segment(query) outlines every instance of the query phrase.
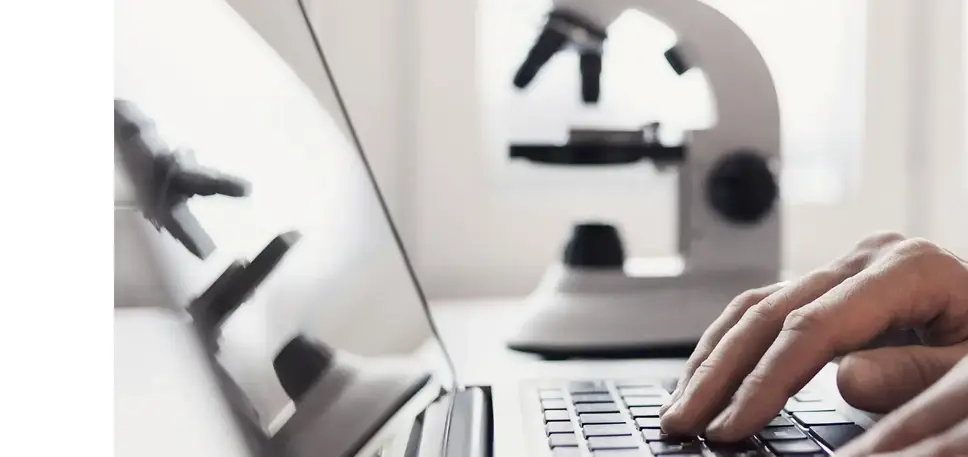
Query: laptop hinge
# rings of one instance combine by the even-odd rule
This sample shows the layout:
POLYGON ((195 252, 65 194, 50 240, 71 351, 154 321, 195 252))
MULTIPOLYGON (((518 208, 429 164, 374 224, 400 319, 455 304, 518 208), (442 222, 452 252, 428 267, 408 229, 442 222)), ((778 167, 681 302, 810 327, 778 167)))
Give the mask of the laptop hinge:
POLYGON ((491 457, 491 411, 489 394, 484 388, 469 387, 463 390, 450 393, 426 410, 417 457, 491 457), (446 420, 449 414, 450 420, 446 420))

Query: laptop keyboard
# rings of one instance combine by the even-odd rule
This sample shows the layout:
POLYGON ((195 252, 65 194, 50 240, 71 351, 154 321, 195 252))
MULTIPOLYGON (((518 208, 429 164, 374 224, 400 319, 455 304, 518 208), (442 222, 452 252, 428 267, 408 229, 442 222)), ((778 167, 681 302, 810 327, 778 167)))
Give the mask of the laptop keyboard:
POLYGON ((540 404, 548 446, 554 457, 646 457, 653 456, 752 457, 756 456, 781 457, 793 456, 800 457, 827 456, 862 433, 863 429, 835 411, 834 405, 817 392, 805 389, 790 399, 785 409, 754 437, 738 443, 714 443, 699 437, 676 437, 667 435, 660 430, 658 410, 669 396, 675 384, 674 380, 662 382, 636 381, 580 381, 536 388, 536 400, 540 404))

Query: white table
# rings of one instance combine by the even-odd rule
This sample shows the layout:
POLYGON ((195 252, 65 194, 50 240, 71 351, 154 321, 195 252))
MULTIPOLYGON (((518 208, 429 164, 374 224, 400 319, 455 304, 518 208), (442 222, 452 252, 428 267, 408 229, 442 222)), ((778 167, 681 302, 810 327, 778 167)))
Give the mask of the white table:
POLYGON ((505 342, 523 319, 525 305, 522 299, 508 298, 504 299, 487 299, 456 301, 439 301, 431 304, 433 315, 442 338, 452 356, 461 382, 465 384, 490 385, 513 377, 514 372, 541 359, 536 356, 507 349, 505 342))

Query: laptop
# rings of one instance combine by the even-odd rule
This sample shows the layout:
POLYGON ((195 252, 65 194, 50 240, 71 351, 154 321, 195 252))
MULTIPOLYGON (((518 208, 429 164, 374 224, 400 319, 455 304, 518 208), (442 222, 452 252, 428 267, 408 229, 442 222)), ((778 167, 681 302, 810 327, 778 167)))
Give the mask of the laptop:
POLYGON ((352 119, 353 96, 339 93, 339 67, 323 58, 328 47, 319 17, 326 17, 326 4, 253 0, 125 0, 116 3, 115 96, 133 103, 154 121, 163 139, 199 164, 249 180, 252 192, 245 198, 193 198, 189 207, 218 249, 204 260, 191 255, 169 234, 146 223, 123 192, 116 196, 115 353, 116 450, 119 456, 192 455, 297 457, 482 456, 568 457, 826 455, 873 424, 873 417, 848 407, 837 394, 833 381, 836 367, 831 364, 762 431, 745 442, 719 446, 697 437, 668 437, 659 429, 657 411, 680 373, 684 360, 563 361, 534 363, 511 377, 490 385, 463 385, 441 338, 392 216, 393 188, 380 189, 379 175, 393 171, 386 156, 360 149, 352 119), (281 234, 301 233, 247 301, 220 326, 211 341, 192 323, 191 306, 237 260, 254 265, 281 234))

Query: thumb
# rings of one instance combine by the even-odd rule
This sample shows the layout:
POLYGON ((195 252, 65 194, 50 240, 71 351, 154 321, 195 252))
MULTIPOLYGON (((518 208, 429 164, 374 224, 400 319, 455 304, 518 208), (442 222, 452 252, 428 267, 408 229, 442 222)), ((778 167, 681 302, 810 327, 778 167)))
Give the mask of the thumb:
POLYGON ((855 352, 844 357, 839 364, 837 382, 841 395, 847 403, 856 408, 873 413, 887 413, 910 400, 932 385, 968 354, 968 343, 962 343, 958 345, 941 347, 914 346, 888 347, 855 352))

